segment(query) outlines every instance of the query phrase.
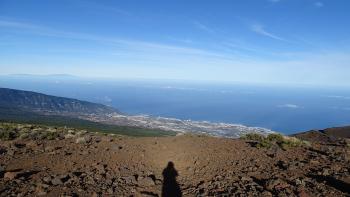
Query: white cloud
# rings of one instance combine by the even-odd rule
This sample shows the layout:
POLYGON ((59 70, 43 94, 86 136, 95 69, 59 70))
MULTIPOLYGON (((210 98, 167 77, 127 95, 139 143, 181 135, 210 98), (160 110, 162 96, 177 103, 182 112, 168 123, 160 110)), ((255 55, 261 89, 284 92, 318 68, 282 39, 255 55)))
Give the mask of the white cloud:
POLYGON ((193 23, 195 26, 196 27, 199 29, 203 30, 207 32, 212 33, 214 32, 214 30, 208 27, 208 26, 201 23, 197 21, 193 21, 193 23))
POLYGON ((324 97, 337 99, 346 100, 350 100, 350 97, 348 96, 333 95, 328 95, 324 97))
POLYGON ((13 21, 0 20, 0 27, 6 27, 10 28, 23 30, 22 33, 27 33, 44 36, 75 39, 99 42, 101 43, 128 47, 128 49, 135 49, 139 51, 146 50, 150 50, 150 49, 163 51, 180 54, 194 55, 203 56, 211 56, 226 59, 230 59, 230 57, 224 54, 210 51, 202 49, 190 47, 186 47, 175 45, 144 41, 124 39, 108 37, 103 37, 89 34, 64 31, 53 29, 43 26, 34 25, 29 23, 25 23, 13 21))
POLYGON ((112 102, 113 101, 110 97, 106 96, 105 95, 102 99, 103 101, 108 102, 112 102))
POLYGON ((339 110, 350 111, 350 107, 341 107, 337 106, 333 106, 328 108, 335 110, 339 110))
POLYGON ((170 89, 179 90, 194 91, 209 91, 206 89, 200 88, 196 88, 182 87, 166 86, 162 87, 159 88, 161 89, 170 89))
POLYGON ((320 8, 324 6, 325 5, 321 2, 319 1, 314 3, 315 6, 320 8))
POLYGON ((287 40, 267 31, 263 28, 265 27, 259 24, 255 24, 251 26, 251 30, 254 31, 254 32, 267 37, 277 40, 283 41, 287 41, 287 40))
POLYGON ((81 56, 67 57, 59 57, 50 52, 44 56, 39 53, 18 52, 10 56, 5 56, 0 63, 0 67, 3 73, 16 73, 20 70, 25 73, 36 74, 64 72, 80 76, 99 76, 116 77, 123 76, 131 78, 155 78, 159 77, 171 79, 192 80, 231 81, 254 83, 281 84, 298 84, 349 86, 350 82, 348 75, 349 71, 350 53, 348 49, 340 49, 327 51, 301 52, 286 58, 282 56, 280 51, 272 56, 280 58, 261 58, 254 54, 245 53, 245 51, 252 51, 259 55, 273 52, 268 49, 264 49, 251 45, 245 46, 244 42, 233 43, 231 48, 239 53, 229 52, 221 46, 227 46, 220 43, 221 48, 203 48, 186 45, 146 41, 103 36, 53 29, 48 27, 13 21, 5 21, 0 19, 0 28, 5 26, 6 31, 12 31, 18 34, 30 34, 38 36, 46 36, 61 39, 67 38, 91 43, 107 49, 102 52, 93 48, 84 48, 68 45, 58 48, 54 48, 50 50, 60 50, 64 52, 88 54, 81 58, 81 56), (89 53, 95 53, 105 58, 95 58, 89 53), (32 59, 29 63, 26 57, 32 59), (91 70, 85 69, 87 65, 91 70), (12 58, 14 56, 22 58, 12 58))
POLYGON ((31 24, 23 23, 15 21, 1 20, 0 21, 0 27, 18 28, 29 29, 36 29, 41 27, 37 26, 31 24))
POLYGON ((131 13, 125 10, 121 9, 117 7, 112 7, 114 6, 102 4, 102 1, 98 1, 94 2, 93 1, 77 0, 76 3, 78 4, 74 4, 74 2, 70 2, 77 6, 84 8, 88 8, 89 11, 94 10, 95 12, 104 13, 109 13, 113 14, 114 13, 120 15, 129 16, 133 15, 131 13))
POLYGON ((278 107, 283 108, 296 109, 301 108, 303 107, 293 104, 285 104, 281 105, 278 105, 278 107))

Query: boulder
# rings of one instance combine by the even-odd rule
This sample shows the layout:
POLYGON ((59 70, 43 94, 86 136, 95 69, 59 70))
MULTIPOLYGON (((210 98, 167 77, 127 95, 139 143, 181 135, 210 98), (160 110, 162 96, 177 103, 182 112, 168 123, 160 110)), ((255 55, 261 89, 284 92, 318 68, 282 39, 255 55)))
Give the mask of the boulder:
POLYGON ((67 134, 63 136, 65 137, 63 138, 67 139, 71 139, 75 137, 75 135, 70 133, 67 134))
POLYGON ((55 178, 51 180, 52 185, 57 186, 58 185, 62 185, 63 183, 61 179, 57 177, 55 177, 55 178))
POLYGON ((52 178, 48 176, 43 178, 42 177, 42 181, 47 184, 50 184, 52 179, 50 179, 52 178))
POLYGON ((241 181, 246 182, 250 182, 254 180, 250 177, 247 177, 245 176, 241 178, 241 181))
POLYGON ((0 145, 0 155, 5 154, 7 151, 6 147, 1 147, 0 145))
POLYGON ((154 186, 155 184, 154 180, 150 177, 143 177, 138 180, 138 185, 144 187, 154 186))
POLYGON ((0 166, 0 179, 2 177, 5 171, 4 167, 2 166, 0 166))
POLYGON ((82 136, 84 137, 79 137, 76 139, 76 143, 84 144, 87 143, 91 142, 91 137, 89 136, 82 136))
POLYGON ((67 133, 70 134, 74 135, 75 133, 75 131, 73 130, 68 130, 67 133))
POLYGON ((68 181, 70 178, 71 177, 67 174, 65 175, 63 175, 59 176, 60 180, 64 183, 68 181))
POLYGON ((7 172, 4 174, 4 178, 10 180, 16 179, 18 176, 19 172, 7 172))
POLYGON ((281 188, 283 187, 285 182, 282 180, 278 178, 274 179, 271 179, 266 182, 265 187, 267 190, 272 191, 277 188, 281 188))
POLYGON ((15 155, 16 151, 12 149, 9 149, 7 152, 8 155, 13 156, 15 155))
POLYGON ((272 197, 273 196, 271 192, 267 191, 265 191, 261 193, 261 196, 264 197, 272 197))
POLYGON ((94 141, 97 143, 101 142, 101 137, 96 137, 95 136, 94 141))
POLYGON ((51 146, 47 146, 47 148, 46 146, 44 150, 46 151, 44 152, 51 152, 55 150, 55 147, 51 146))
POLYGON ((137 182, 136 178, 134 177, 136 176, 129 176, 127 177, 123 177, 120 179, 125 180, 123 181, 127 184, 136 184, 137 182))

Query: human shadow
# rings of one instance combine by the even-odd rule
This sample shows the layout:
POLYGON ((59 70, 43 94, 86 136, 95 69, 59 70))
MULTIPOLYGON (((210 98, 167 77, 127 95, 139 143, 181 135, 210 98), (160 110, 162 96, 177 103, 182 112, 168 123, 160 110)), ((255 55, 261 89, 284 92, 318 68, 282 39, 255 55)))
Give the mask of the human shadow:
POLYGON ((316 181, 324 183, 327 185, 332 187, 345 193, 350 194, 350 184, 341 180, 335 178, 330 176, 327 176, 315 175, 312 174, 308 176, 317 180, 316 181))
POLYGON ((182 193, 179 185, 176 180, 176 178, 178 175, 178 173, 175 168, 173 162, 169 161, 167 166, 163 171, 162 173, 163 177, 162 196, 163 197, 181 197, 182 195, 182 193))

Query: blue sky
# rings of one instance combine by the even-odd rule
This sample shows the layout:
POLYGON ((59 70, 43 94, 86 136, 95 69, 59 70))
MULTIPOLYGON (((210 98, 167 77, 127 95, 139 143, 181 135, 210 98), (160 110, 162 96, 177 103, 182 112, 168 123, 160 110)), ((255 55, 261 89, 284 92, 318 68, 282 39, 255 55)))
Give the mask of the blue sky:
POLYGON ((199 0, 159 1, 133 1, 63 0, 58 1, 34 0, 19 1, 15 0, 0 0, 0 74, 53 74, 62 73, 80 76, 120 78, 170 79, 275 84, 304 84, 320 86, 350 86, 350 1, 346 0, 229 0, 211 1, 199 0))

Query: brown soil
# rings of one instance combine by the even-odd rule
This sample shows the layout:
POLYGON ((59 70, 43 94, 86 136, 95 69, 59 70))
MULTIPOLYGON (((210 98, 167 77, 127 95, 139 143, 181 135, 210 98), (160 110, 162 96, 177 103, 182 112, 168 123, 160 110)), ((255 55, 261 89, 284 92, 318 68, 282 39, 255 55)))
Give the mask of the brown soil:
POLYGON ((350 196, 350 190, 350 150, 348 145, 341 142, 329 145, 315 143, 310 147, 299 147, 283 150, 278 147, 267 149, 254 147, 251 142, 244 140, 185 135, 176 137, 148 138, 114 137, 87 133, 83 138, 75 136, 67 139, 45 140, 18 139, 7 141, 0 141, 0 196, 148 196, 317 196, 350 196))

